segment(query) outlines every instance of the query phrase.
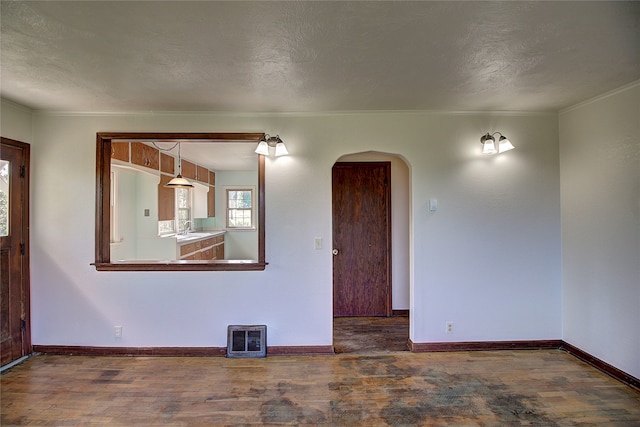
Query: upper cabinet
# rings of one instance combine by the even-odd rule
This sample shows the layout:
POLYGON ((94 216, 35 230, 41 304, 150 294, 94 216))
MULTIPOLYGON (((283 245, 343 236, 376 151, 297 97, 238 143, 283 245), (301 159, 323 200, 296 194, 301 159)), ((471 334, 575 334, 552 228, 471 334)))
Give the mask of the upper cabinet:
POLYGON ((181 162, 181 173, 184 178, 195 180, 196 178, 196 165, 186 160, 182 159, 181 162))
POLYGON ((207 194, 207 216, 210 217, 214 217, 216 216, 215 209, 215 187, 210 185, 209 190, 207 194))
POLYGON ((170 175, 174 175, 175 171, 175 168, 174 164, 175 162, 174 157, 161 152, 160 155, 160 169, 162 173, 165 173, 170 175))
POLYGON ((209 184, 209 188, 207 204, 207 213, 209 217, 216 217, 215 206, 215 174, 213 171, 209 171, 209 179, 208 177, 209 184))
POLYGON ((129 143, 125 142, 118 142, 116 143, 112 143, 111 148, 111 157, 114 159, 120 160, 125 162, 129 162, 129 143))
MULTIPOLYGON (((173 188, 166 188, 165 184, 177 174, 178 159, 171 155, 167 154, 152 146, 139 142, 111 142, 111 158, 134 165, 160 171, 160 183, 158 187, 158 220, 162 221, 174 219, 175 213, 175 192, 173 188)), ((215 217, 215 173, 207 168, 182 158, 181 163, 181 172, 182 176, 199 184, 196 193, 196 209, 194 217, 198 218, 215 217)))
POLYGON ((155 148, 145 144, 138 142, 131 142, 131 163, 141 166, 156 170, 160 169, 159 168, 159 150, 155 148))
POLYGON ((206 168, 199 165, 197 165, 197 172, 196 177, 197 181, 202 182, 200 183, 208 184, 209 182, 209 170, 206 168))

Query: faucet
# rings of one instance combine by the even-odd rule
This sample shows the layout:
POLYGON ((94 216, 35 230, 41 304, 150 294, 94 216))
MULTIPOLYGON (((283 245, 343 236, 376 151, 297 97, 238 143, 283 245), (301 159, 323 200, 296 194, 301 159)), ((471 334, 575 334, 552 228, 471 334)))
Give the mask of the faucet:
POLYGON ((188 220, 184 222, 183 226, 184 228, 181 234, 183 235, 187 235, 191 230, 192 221, 190 220, 188 220))

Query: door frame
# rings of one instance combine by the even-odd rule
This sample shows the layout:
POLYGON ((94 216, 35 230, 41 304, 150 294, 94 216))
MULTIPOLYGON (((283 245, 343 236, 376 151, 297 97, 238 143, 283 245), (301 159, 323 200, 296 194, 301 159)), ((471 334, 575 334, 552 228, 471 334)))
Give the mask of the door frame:
MULTIPOLYGON (((20 243, 24 245, 21 257, 21 267, 22 311, 21 315, 22 325, 22 357, 28 356, 32 353, 31 330, 30 303, 30 234, 29 236, 30 225, 30 145, 26 143, 8 138, 0 137, 1 144, 13 147, 22 151, 23 161, 22 169, 20 173, 21 177, 20 185, 22 194, 21 199, 22 220, 21 229, 22 238, 20 243)), ((20 359, 20 358, 6 364, 5 366, 20 359)))
MULTIPOLYGON (((393 317, 392 294, 393 296, 392 269, 392 217, 391 184, 391 162, 386 160, 374 161, 336 161, 332 166, 332 180, 333 178, 333 170, 335 166, 339 164, 348 165, 365 165, 384 166, 387 182, 385 189, 386 206, 385 213, 387 226, 386 231, 386 266, 387 275, 386 286, 385 311, 384 317, 393 317)), ((333 277, 334 273, 332 273, 332 294, 334 293, 335 287, 335 283, 333 283, 333 277)), ((332 316, 335 317, 333 303, 332 301, 332 316)), ((334 216, 332 207, 332 222, 336 220, 334 216)), ((333 203, 333 184, 332 186, 332 205, 333 203)), ((332 245, 334 241, 334 237, 332 234, 332 245)), ((335 267, 332 262, 332 272, 335 267)))

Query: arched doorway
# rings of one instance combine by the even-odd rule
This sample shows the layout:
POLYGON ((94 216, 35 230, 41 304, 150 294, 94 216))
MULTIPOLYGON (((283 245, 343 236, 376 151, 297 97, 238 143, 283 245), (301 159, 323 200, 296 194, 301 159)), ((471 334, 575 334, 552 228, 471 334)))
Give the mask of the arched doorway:
MULTIPOLYGON (((343 317, 341 312, 335 310, 337 304, 336 297, 340 297, 334 288, 334 339, 334 347, 337 352, 388 350, 406 350, 408 338, 409 293, 410 279, 409 227, 410 205, 410 178, 409 167, 406 161, 398 155, 378 152, 365 152, 346 155, 337 160, 336 165, 371 163, 376 164, 388 163, 390 167, 390 224, 389 238, 390 242, 389 273, 389 308, 383 313, 376 312, 371 316, 362 317, 356 312, 343 317)), ((364 283, 355 291, 360 292, 376 280, 367 279, 365 271, 364 283)), ((365 219, 366 224, 357 224, 358 233, 365 233, 370 219, 365 219)), ((333 220, 335 233, 341 219, 334 214, 333 220)), ((358 269, 361 262, 352 262, 350 268, 358 269)), ((364 252, 371 243, 367 240, 360 250, 364 252)), ((334 255, 334 271, 339 264, 334 255)), ((384 203, 375 204, 384 209, 384 203)), ((359 239, 357 234, 351 238, 359 239)), ((371 270, 375 275, 375 268, 371 270)), ((365 181, 371 181, 368 177, 365 181)))

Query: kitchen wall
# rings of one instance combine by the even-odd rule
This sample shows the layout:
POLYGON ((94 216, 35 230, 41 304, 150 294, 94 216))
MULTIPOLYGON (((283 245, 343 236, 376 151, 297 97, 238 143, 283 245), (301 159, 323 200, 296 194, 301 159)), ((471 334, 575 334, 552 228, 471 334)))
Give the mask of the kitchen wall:
POLYGON ((564 340, 640 379, 640 259, 640 82, 632 85, 563 111, 559 116, 562 208, 563 306, 563 334, 564 340))
MULTIPOLYGON (((224 229, 226 226, 226 204, 225 199, 227 186, 249 186, 254 188, 254 193, 257 198, 257 187, 258 183, 256 171, 218 171, 216 174, 216 206, 215 229, 224 229)), ((225 234, 225 258, 228 259, 240 260, 244 259, 251 260, 258 260, 258 234, 257 230, 228 230, 225 234)), ((257 209, 255 212, 257 219, 257 209)))
MULTIPOLYGON (((225 346, 227 324, 268 324, 270 346, 332 345, 331 170, 334 163, 343 155, 373 151, 392 154, 405 159, 409 172, 409 261, 411 339, 415 342, 561 339, 560 205, 557 114, 526 113, 437 113, 251 114, 153 113, 145 114, 74 114, 26 113, 22 109, 16 113, 33 125, 32 151, 32 335, 34 344, 100 346, 225 346), (98 272, 90 265, 94 258, 95 133, 103 131, 169 132, 208 131, 277 133, 285 140, 290 156, 266 159, 266 253, 269 264, 263 272, 98 272), (498 156, 481 156, 479 138, 484 132, 498 130, 510 137, 517 149, 498 156), (123 338, 113 338, 113 325, 123 326, 123 338), (438 210, 430 213, 427 200, 438 199, 438 210), (314 237, 324 238, 323 250, 314 249, 314 237), (454 334, 445 333, 445 322, 454 321, 454 334)), ((7 123, 3 114, 3 128, 16 135, 26 131, 15 122, 7 123)))

